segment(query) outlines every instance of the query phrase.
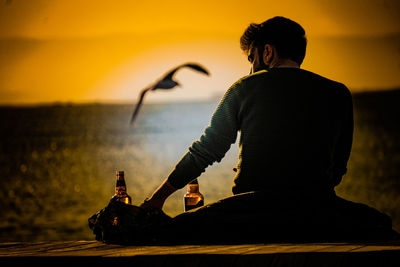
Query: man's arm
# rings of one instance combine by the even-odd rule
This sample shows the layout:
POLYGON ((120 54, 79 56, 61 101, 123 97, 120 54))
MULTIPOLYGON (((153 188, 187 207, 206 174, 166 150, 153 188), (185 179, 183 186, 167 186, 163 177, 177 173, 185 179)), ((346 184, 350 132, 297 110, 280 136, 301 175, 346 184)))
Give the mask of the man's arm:
POLYGON ((240 106, 239 88, 242 84, 240 80, 229 88, 220 102, 211 119, 210 125, 205 130, 203 135, 189 147, 189 151, 182 157, 168 177, 154 193, 141 205, 145 207, 162 208, 165 201, 171 194, 177 190, 182 188, 190 182, 198 177, 210 165, 221 160, 229 149, 231 144, 235 143, 237 136, 237 132, 239 129, 239 118, 238 118, 240 106))
POLYGON ((157 188, 151 196, 150 198, 147 198, 141 206, 141 207, 145 208, 149 208, 162 209, 163 206, 166 199, 177 190, 177 189, 170 184, 166 178, 161 185, 157 188))

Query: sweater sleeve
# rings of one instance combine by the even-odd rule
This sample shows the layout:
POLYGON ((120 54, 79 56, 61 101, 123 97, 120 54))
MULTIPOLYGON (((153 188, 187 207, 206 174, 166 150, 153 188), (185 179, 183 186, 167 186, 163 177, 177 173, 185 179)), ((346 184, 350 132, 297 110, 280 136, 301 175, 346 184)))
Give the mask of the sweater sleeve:
POLYGON ((207 167, 215 162, 220 162, 230 148, 231 144, 235 143, 237 137, 237 133, 239 129, 239 123, 238 116, 240 107, 239 88, 242 86, 240 80, 228 89, 213 114, 210 123, 206 128, 202 136, 197 140, 193 142, 188 151, 177 164, 172 172, 169 174, 168 179, 171 185, 178 189, 182 188, 190 182, 200 176, 204 172, 207 167))
POLYGON ((334 186, 338 185, 341 181, 343 176, 347 171, 347 163, 349 159, 352 145, 354 125, 353 112, 352 96, 349 90, 343 85, 345 93, 344 104, 344 116, 342 122, 341 130, 339 135, 337 141, 333 157, 334 163, 333 168, 334 186))

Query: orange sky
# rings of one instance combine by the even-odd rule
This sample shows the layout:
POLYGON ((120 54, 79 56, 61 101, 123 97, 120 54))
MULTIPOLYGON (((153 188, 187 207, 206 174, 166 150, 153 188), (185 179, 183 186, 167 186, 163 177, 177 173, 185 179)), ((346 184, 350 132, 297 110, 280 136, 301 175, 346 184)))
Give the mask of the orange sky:
POLYGON ((249 22, 261 22, 275 15, 286 16, 300 23, 306 30, 309 42, 304 68, 345 83, 353 91, 400 87, 400 5, 397 0, 383 1, 346 0, 260 1, 150 1, 118 0, 111 1, 97 0, 0 0, 0 104, 31 103, 61 101, 83 102, 100 101, 135 102, 139 90, 155 80, 170 68, 187 61, 194 61, 202 64, 210 70, 211 78, 186 70, 179 72, 176 77, 184 86, 169 92, 155 92, 148 97, 148 101, 191 100, 201 100, 220 95, 234 82, 249 71, 249 66, 240 50, 238 40, 249 22))

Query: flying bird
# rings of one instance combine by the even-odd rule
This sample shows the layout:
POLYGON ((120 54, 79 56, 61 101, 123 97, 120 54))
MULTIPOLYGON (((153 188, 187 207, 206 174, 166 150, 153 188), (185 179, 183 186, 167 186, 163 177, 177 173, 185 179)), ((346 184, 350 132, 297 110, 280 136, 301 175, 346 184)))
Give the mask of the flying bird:
POLYGON ((157 89, 171 89, 175 87, 181 85, 177 82, 179 81, 174 80, 174 74, 179 70, 186 67, 204 74, 209 76, 209 71, 200 65, 196 63, 187 63, 178 66, 168 72, 160 79, 151 85, 143 89, 139 95, 139 99, 136 105, 136 107, 131 118, 130 124, 132 125, 136 117, 143 102, 144 96, 145 96, 147 92, 156 90, 157 89))

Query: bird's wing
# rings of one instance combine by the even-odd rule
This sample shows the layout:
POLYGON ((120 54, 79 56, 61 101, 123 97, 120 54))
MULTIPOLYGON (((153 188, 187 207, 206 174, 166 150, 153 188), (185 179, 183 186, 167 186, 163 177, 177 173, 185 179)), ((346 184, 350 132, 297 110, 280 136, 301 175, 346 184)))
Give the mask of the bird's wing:
POLYGON ((204 74, 208 75, 210 74, 208 70, 207 70, 202 66, 196 63, 187 63, 180 66, 183 67, 188 67, 192 69, 203 73, 204 74))
POLYGON ((209 75, 210 74, 208 70, 207 70, 202 66, 196 63, 185 63, 187 64, 178 65, 180 66, 176 67, 170 71, 166 74, 164 76, 161 80, 165 80, 168 79, 172 80, 173 76, 176 72, 176 71, 180 69, 180 68, 187 67, 200 72, 204 74, 209 75))
POLYGON ((149 88, 143 89, 141 93, 140 92, 140 96, 135 108, 135 109, 131 118, 130 124, 132 125, 136 117, 141 106, 145 95, 148 91, 152 89, 151 87, 149 88))

